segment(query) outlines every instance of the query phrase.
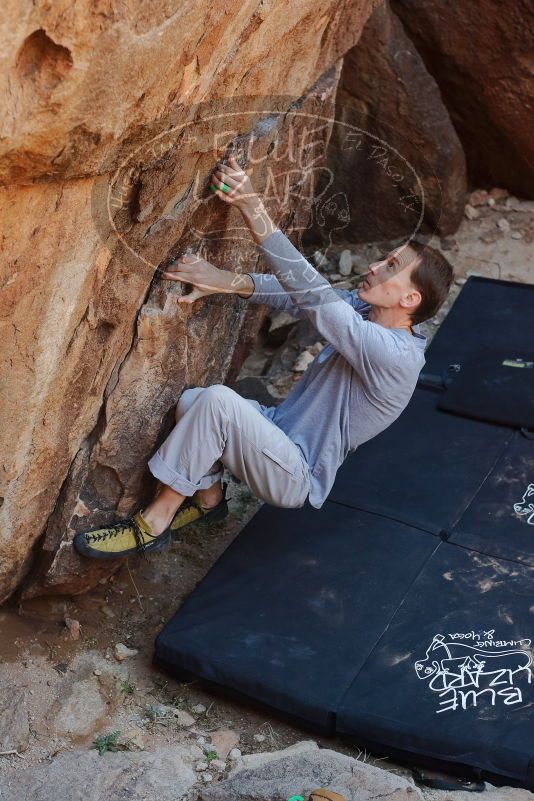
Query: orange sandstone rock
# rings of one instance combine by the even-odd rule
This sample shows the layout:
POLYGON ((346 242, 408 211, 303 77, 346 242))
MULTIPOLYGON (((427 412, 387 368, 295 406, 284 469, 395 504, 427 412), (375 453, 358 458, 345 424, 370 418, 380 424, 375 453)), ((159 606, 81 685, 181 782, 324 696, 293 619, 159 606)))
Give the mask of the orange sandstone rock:
MULTIPOLYGON (((236 372, 246 352, 238 346, 240 339, 251 340, 263 314, 237 297, 211 297, 187 311, 176 302, 182 287, 159 280, 156 266, 188 245, 199 248, 217 265, 236 270, 256 268, 257 253, 247 232, 239 229, 241 216, 214 197, 207 188, 208 176, 230 140, 237 138, 243 147, 255 136, 249 155, 257 159, 253 185, 263 193, 273 175, 300 176, 310 162, 294 165, 288 144, 293 136, 302 143, 319 114, 331 115, 342 55, 357 42, 374 0, 354 2, 264 0, 252 4, 200 3, 189 0, 130 0, 126 3, 8 0, 3 11, 3 46, 0 58, 0 216, 2 228, 1 308, 2 404, 0 495, 0 601, 8 597, 25 578, 25 595, 84 592, 117 567, 79 559, 70 545, 74 533, 129 513, 149 497, 154 485, 145 462, 171 427, 175 404, 184 385, 224 382, 236 372)), ((268 201, 273 217, 284 226, 305 226, 309 210, 289 180, 289 191, 268 201)), ((331 132, 328 122, 316 134, 325 145, 331 132)))

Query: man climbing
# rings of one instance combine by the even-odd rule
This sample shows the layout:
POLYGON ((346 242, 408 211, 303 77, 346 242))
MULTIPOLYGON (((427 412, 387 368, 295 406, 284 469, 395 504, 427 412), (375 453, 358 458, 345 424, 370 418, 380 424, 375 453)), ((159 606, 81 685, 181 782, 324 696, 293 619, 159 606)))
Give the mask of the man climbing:
POLYGON ((183 256, 163 273, 164 278, 192 285, 194 290, 178 300, 187 304, 212 293, 231 293, 308 319, 327 343, 280 406, 269 407, 245 398, 223 384, 186 389, 179 398, 176 426, 147 463, 151 472, 161 483, 158 493, 148 506, 114 525, 75 535, 74 546, 82 555, 103 560, 163 548, 173 532, 196 519, 220 519, 227 514, 226 486, 221 483, 224 465, 235 476, 248 484, 255 496, 277 507, 300 508, 306 501, 320 509, 331 489, 338 469, 350 452, 388 427, 400 415, 412 396, 424 361, 425 340, 417 324, 433 316, 445 301, 454 275, 449 262, 437 251, 412 239, 369 266, 367 275, 360 290, 337 290, 305 259, 270 218, 259 196, 254 191, 248 175, 231 156, 226 164, 218 163, 212 175, 212 189, 222 200, 239 208, 254 240, 274 274, 238 274, 218 268, 197 256, 183 256))

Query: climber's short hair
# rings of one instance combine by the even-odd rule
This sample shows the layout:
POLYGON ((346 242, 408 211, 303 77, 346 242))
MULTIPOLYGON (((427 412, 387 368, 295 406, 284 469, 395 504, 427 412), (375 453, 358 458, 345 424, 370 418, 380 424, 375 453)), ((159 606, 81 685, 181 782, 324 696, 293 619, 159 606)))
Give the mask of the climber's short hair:
POLYGON ((411 315, 411 324, 418 324, 434 316, 437 312, 447 297, 454 278, 453 267, 441 252, 429 246, 423 238, 413 237, 407 243, 421 258, 420 262, 413 270, 411 274, 411 280, 415 288, 421 293, 422 299, 420 304, 411 315))

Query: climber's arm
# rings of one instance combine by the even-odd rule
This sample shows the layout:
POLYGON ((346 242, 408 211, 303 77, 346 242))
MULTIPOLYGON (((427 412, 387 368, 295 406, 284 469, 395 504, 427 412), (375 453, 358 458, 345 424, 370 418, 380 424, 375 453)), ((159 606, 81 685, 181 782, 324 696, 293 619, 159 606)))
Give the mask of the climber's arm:
MULTIPOLYGON (((247 273, 246 275, 252 282, 253 288, 251 294, 238 293, 242 297, 246 297, 252 303, 264 304, 273 309, 282 310, 296 317, 302 318, 305 316, 301 308, 293 300, 278 280, 275 275, 267 273, 247 273)), ((346 289, 332 289, 338 297, 350 303, 352 294, 350 290, 346 289)))
MULTIPOLYGON (((272 308, 286 311, 297 317, 304 317, 303 313, 299 303, 289 295, 285 286, 272 274, 261 274, 247 273, 253 282, 253 293, 247 298, 252 302, 265 304, 272 308)), ((277 229, 268 214, 260 198, 255 194, 241 209, 244 218, 255 242, 259 245, 272 233, 277 229)), ((346 300, 350 303, 352 294, 350 290, 344 289, 333 289, 326 280, 322 279, 332 292, 340 299, 346 300)))
POLYGON ((275 274, 279 284, 299 310, 299 316, 306 316, 317 330, 357 371, 366 382, 373 383, 383 370, 394 369, 398 355, 398 349, 390 332, 382 326, 363 319, 361 312, 365 305, 358 297, 357 292, 349 293, 348 303, 344 303, 328 282, 302 255, 284 234, 270 220, 260 201, 256 201, 249 211, 241 209, 264 258, 275 274))

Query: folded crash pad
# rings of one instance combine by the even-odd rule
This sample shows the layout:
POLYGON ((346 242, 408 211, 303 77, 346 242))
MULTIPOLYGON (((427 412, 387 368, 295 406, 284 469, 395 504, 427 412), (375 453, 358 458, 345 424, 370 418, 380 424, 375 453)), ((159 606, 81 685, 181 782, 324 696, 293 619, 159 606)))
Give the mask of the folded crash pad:
POLYGON ((506 348, 512 354, 531 350, 534 342, 534 285, 471 276, 465 284, 426 352, 426 361, 424 372, 440 374, 451 364, 462 364, 471 359, 482 350, 493 351, 506 348))
POLYGON ((473 357, 457 367, 448 384, 438 401, 438 408, 447 411, 478 420, 484 420, 513 427, 524 427, 530 430, 534 429, 534 352, 513 350, 507 345, 496 351, 483 348, 473 357))

